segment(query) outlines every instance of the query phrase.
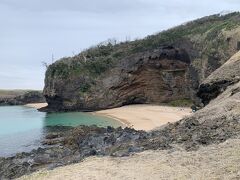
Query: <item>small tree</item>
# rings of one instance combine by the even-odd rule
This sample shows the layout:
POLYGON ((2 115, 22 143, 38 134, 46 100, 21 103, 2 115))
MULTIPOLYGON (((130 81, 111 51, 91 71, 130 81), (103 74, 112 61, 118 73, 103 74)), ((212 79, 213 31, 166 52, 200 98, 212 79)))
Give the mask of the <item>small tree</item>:
POLYGON ((42 67, 43 66, 47 69, 49 65, 48 64, 48 63, 44 61, 40 62, 42 63, 42 67))

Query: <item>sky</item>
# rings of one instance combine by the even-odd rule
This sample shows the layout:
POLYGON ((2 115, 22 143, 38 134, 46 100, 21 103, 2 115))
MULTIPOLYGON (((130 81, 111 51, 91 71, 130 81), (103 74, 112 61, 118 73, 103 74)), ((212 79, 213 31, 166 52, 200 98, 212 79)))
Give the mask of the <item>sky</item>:
POLYGON ((203 0, 199 1, 187 0, 0 0, 0 20, 1 24, 0 33, 0 89, 43 89, 44 85, 44 80, 45 68, 42 64, 43 61, 49 63, 63 57, 72 56, 89 47, 104 41, 110 38, 114 38, 119 41, 123 41, 127 38, 132 40, 138 38, 142 38, 148 35, 153 34, 188 21, 208 15, 219 13, 223 11, 240 11, 240 0, 203 0))

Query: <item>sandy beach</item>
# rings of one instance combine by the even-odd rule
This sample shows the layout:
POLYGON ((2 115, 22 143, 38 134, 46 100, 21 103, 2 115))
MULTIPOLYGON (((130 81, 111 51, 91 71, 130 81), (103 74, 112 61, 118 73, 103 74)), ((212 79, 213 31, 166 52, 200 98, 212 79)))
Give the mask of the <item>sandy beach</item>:
POLYGON ((41 108, 45 107, 49 104, 45 103, 30 103, 32 104, 27 104, 24 106, 38 109, 41 108))
MULTIPOLYGON (((131 127, 137 130, 142 130, 149 131, 166 124, 175 122, 191 114, 191 110, 190 108, 178 107, 162 106, 158 105, 148 105, 144 104, 146 105, 130 105, 117 108, 110 109, 93 112, 93 114, 109 117, 116 120, 121 122, 122 123, 124 127, 131 127)), ((28 104, 24 106, 35 108, 37 109, 48 106, 47 105, 47 103, 34 103, 32 104, 28 104)))
POLYGON ((125 106, 117 108, 99 111, 95 112, 97 115, 101 115, 109 117, 120 121, 126 125, 126 126, 131 127, 137 130, 145 130, 147 131, 152 130, 158 127, 166 124, 175 122, 191 114, 191 108, 173 107, 154 105, 128 105, 130 106, 125 106))

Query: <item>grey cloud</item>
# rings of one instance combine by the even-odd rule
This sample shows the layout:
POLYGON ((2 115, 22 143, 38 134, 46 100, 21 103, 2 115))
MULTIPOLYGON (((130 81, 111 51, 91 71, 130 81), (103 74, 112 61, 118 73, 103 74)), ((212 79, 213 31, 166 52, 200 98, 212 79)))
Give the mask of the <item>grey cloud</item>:
POLYGON ((145 8, 152 5, 146 1, 136 0, 120 0, 122 1, 116 0, 63 0, 2 0, 1 3, 11 8, 30 11, 70 11, 91 12, 97 13, 100 12, 115 12, 133 10, 138 10, 142 8, 145 8))

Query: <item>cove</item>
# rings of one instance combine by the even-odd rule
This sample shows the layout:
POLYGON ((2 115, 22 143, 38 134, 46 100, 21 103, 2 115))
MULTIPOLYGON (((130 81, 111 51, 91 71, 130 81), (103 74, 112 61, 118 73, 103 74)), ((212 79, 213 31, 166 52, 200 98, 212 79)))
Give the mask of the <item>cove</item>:
POLYGON ((68 126, 75 127, 79 125, 96 125, 100 127, 105 127, 109 126, 118 127, 122 125, 119 122, 109 118, 100 116, 93 115, 89 113, 77 112, 51 113, 46 113, 37 111, 36 109, 23 106, 1 106, 0 109, 0 157, 5 157, 13 155, 19 152, 28 152, 41 146, 41 142, 44 138, 44 128, 49 127, 57 127, 68 126))

